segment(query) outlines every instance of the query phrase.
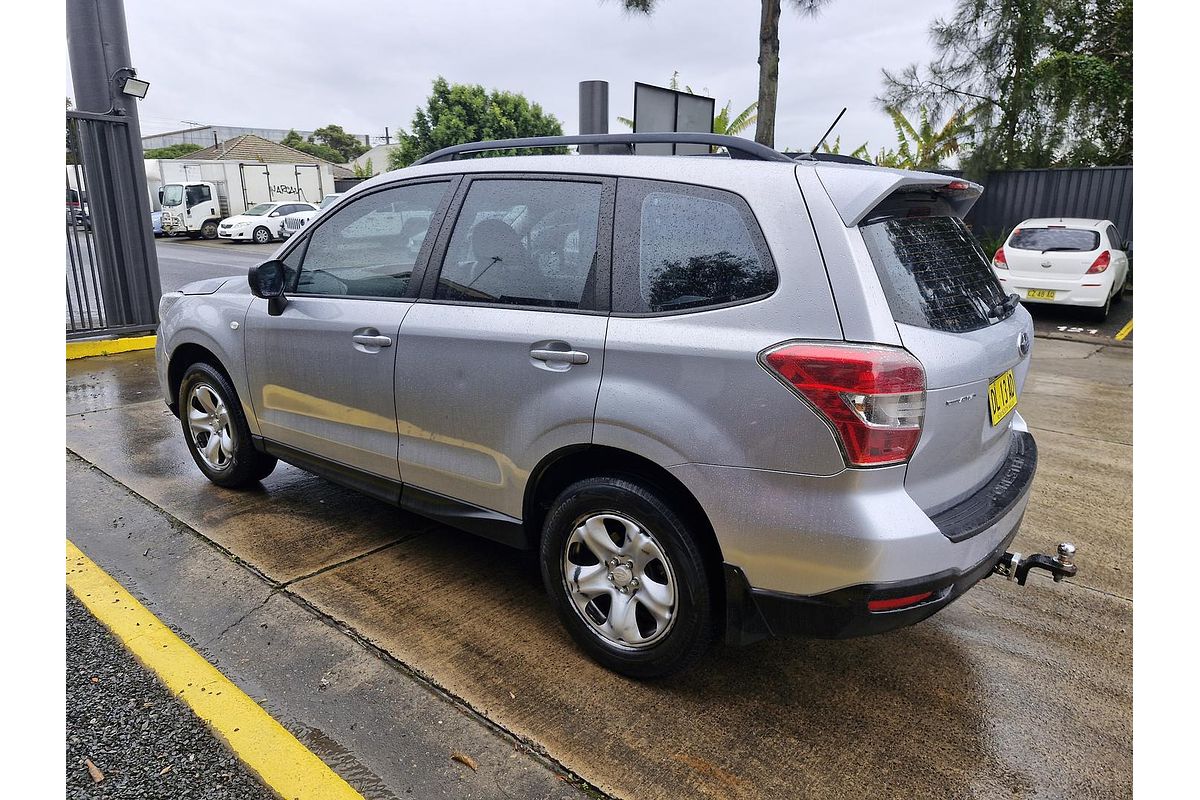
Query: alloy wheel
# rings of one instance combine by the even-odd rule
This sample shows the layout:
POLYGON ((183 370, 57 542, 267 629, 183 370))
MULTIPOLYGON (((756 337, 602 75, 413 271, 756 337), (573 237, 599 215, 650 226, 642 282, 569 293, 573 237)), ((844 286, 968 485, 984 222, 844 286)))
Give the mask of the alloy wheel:
POLYGON ((562 559, 563 580, 572 605, 591 630, 609 643, 623 648, 643 649, 661 640, 672 627, 676 615, 678 595, 675 574, 668 557, 653 535, 629 517, 611 511, 592 514, 577 521, 565 544, 562 559))
POLYGON ((216 471, 228 469, 232 461, 235 448, 232 425, 225 402, 210 384, 200 381, 189 390, 186 407, 188 427, 196 451, 208 467, 216 471))

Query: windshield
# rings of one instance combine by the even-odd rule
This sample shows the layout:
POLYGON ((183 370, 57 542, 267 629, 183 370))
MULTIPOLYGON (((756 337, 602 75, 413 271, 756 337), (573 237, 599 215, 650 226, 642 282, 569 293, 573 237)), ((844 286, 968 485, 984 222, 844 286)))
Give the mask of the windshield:
POLYGON ((1100 236, 1098 231, 1061 227, 1045 227, 1041 228, 1019 228, 1015 229, 1007 245, 1017 249, 1042 251, 1065 251, 1086 252, 1094 250, 1100 245, 1100 236))
POLYGON ((330 194, 325 197, 321 202, 319 208, 324 209, 328 207, 334 203, 340 198, 341 194, 330 194))
POLYGON ((274 204, 259 204, 245 211, 244 214, 250 216, 262 216, 267 214, 275 207, 274 204))
POLYGON ((183 186, 179 184, 168 184, 163 188, 161 204, 164 206, 176 206, 182 204, 183 198, 183 186))

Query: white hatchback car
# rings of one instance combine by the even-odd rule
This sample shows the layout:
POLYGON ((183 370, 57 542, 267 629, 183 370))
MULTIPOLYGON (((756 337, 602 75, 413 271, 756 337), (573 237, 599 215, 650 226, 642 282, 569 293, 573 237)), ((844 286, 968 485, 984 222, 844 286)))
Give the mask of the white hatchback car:
POLYGON ((221 221, 218 227, 218 237, 225 240, 242 241, 252 241, 259 244, 265 244, 279 238, 284 216, 303 211, 315 211, 317 206, 306 202, 271 202, 256 205, 241 214, 229 217, 221 221))
POLYGON ((1115 226, 1111 221, 1073 218, 1039 218, 1026 220, 1016 227, 994 256, 992 266, 996 276, 1007 290, 1026 302, 1047 303, 1090 307, 1098 320, 1105 320, 1113 302, 1120 302, 1128 279, 1130 243, 1119 237, 1115 226))

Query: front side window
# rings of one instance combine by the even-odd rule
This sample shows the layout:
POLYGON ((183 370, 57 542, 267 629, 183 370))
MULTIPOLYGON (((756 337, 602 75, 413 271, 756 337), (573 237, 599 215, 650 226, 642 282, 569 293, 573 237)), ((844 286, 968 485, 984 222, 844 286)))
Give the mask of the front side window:
POLYGON ((456 221, 435 291, 436 299, 525 306, 575 309, 592 307, 597 259, 602 183, 594 182, 483 179, 472 183, 456 221))
POLYGON ((702 187, 637 180, 621 179, 618 192, 617 230, 630 232, 619 243, 619 270, 614 282, 614 311, 630 313, 655 313, 702 309, 765 297, 774 291, 779 279, 758 225, 744 200, 730 193, 702 187))
POLYGON ((192 207, 211 200, 211 194, 209 186, 199 185, 193 185, 187 187, 186 193, 187 197, 187 206, 192 207))
POLYGON ((404 296, 431 222, 443 200, 448 182, 436 182, 397 187, 368 194, 322 215, 323 222, 309 236, 294 291, 300 294, 314 294, 396 298, 404 296))

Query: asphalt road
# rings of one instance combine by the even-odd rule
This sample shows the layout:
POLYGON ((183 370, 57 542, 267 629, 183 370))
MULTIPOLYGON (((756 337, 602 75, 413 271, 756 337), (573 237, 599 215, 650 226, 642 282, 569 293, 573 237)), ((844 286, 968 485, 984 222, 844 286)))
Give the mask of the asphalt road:
POLYGON ((165 238, 156 240, 160 278, 163 292, 174 291, 193 281, 233 275, 244 276, 250 268, 265 261, 280 247, 280 242, 264 245, 213 240, 191 240, 184 238, 165 238))
MULTIPOLYGON (((1039 471, 1015 551, 1043 552, 1065 539, 1078 545, 1079 577, 1057 585, 1037 574, 1026 588, 990 578, 927 622, 882 636, 843 641, 776 640, 741 649, 718 648, 693 671, 668 681, 639 684, 605 671, 586 658, 563 633, 526 558, 496 545, 442 528, 283 464, 255 491, 231 492, 209 485, 195 469, 174 420, 154 394, 152 356, 141 352, 68 364, 67 446, 113 485, 104 505, 69 468, 68 516, 76 543, 105 568, 128 577, 158 608, 178 607, 181 630, 217 644, 241 600, 232 573, 253 575, 267 604, 297 602, 394 668, 395 686, 414 680, 618 798, 775 797, 1125 798, 1132 792, 1132 658, 1132 348, 1037 338, 1032 369, 1018 406, 1040 445, 1039 471), (142 523, 113 532, 107 523, 144 502, 195 539, 217 547, 224 572, 185 553, 159 563, 143 559, 142 523)), ((414 778, 395 769, 395 754, 429 731, 428 715, 410 713, 399 730, 372 702, 377 662, 364 658, 334 672, 338 700, 320 726, 339 749, 390 788, 414 778)), ((282 649, 268 641, 244 640, 238 656, 266 675, 285 674, 270 697, 305 709, 322 697, 296 676, 295 662, 315 649, 310 639, 282 649)), ((501 776, 489 796, 524 796, 501 776)), ((444 750, 432 760, 414 757, 402 765, 445 763, 444 750)))
POLYGON ((198 800, 269 800, 276 795, 265 788, 183 703, 175 699, 154 675, 141 666, 68 590, 66 604, 66 797, 81 800, 99 800, 106 798, 194 798, 198 800))

